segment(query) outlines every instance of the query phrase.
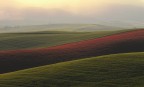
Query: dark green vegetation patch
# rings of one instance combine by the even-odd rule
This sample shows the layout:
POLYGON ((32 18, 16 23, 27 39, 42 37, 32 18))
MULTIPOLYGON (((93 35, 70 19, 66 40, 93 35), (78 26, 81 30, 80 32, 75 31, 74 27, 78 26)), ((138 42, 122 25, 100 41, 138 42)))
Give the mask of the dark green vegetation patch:
POLYGON ((119 54, 103 56, 85 59, 77 60, 74 61, 61 63, 45 66, 29 69, 0 75, 0 87, 144 87, 144 53, 142 52, 140 53, 135 53, 119 54))

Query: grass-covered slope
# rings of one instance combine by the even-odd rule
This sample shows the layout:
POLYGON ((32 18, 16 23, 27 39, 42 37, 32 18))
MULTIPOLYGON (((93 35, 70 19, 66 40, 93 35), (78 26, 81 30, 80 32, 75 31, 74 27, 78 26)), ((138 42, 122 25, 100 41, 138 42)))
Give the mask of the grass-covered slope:
POLYGON ((51 64, 59 62, 67 61, 76 59, 90 57, 103 55, 110 54, 120 53, 135 52, 143 52, 144 50, 144 30, 135 30, 137 31, 133 31, 125 33, 118 34, 95 39, 83 41, 69 44, 66 44, 58 46, 42 49, 21 50, 9 51, 0 51, 0 73, 3 73, 17 70, 34 67, 44 65, 51 64))
POLYGON ((69 62, 66 62, 55 64, 39 67, 20 71, 4 74, 0 74, 0 87, 144 87, 144 52, 135 53, 119 54, 103 56, 91 58, 77 60, 69 62))
POLYGON ((40 48, 48 47, 53 46, 69 43, 74 42, 85 40, 92 39, 105 36, 115 34, 122 32, 125 32, 125 30, 119 31, 105 31, 89 32, 67 32, 49 31, 39 32, 23 33, 18 33, 4 34, 0 34, 0 50, 10 50, 23 49, 40 48))

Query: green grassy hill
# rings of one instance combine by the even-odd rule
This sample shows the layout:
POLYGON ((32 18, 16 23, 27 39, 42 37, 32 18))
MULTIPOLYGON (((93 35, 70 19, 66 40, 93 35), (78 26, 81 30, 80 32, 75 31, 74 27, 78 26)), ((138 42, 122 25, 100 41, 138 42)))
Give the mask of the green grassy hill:
POLYGON ((140 52, 142 53, 133 53, 121 54, 109 55, 91 58, 76 60, 75 61, 59 63, 40 67, 34 68, 29 69, 15 72, 3 74, 0 74, 0 87, 144 87, 144 52, 140 52))
POLYGON ((80 41, 85 40, 101 37, 109 35, 118 33, 126 31, 127 30, 120 30, 118 31, 105 31, 89 32, 66 32, 50 31, 39 32, 25 33, 20 33, 4 34, 0 34, 0 50, 6 50, 23 49, 38 48, 42 48, 46 47, 59 45, 68 43, 80 41))

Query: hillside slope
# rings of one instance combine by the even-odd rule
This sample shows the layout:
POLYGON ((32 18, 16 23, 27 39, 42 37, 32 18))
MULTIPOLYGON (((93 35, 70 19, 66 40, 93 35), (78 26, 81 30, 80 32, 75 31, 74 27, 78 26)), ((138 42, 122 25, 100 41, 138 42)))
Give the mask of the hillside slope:
POLYGON ((74 42, 85 40, 92 39, 105 36, 119 33, 124 32, 126 32, 126 30, 122 30, 120 31, 105 31, 89 32, 68 32, 49 31, 37 32, 21 33, 2 34, 0 34, 0 50, 11 50, 24 49, 41 48, 53 46, 69 43, 74 42))
POLYGON ((121 53, 132 52, 143 52, 144 50, 144 30, 135 30, 137 31, 133 31, 125 33, 118 34, 95 39, 83 41, 74 43, 61 45, 59 46, 51 47, 43 49, 39 49, 23 50, 5 51, 0 51, 0 73, 3 73, 18 70, 38 66, 50 64, 71 60, 82 58, 97 56, 109 54, 121 53))
POLYGON ((84 59, 76 60, 74 61, 61 63, 49 65, 25 70, 15 72, 4 74, 0 74, 0 87, 144 87, 144 52, 140 52, 142 53, 136 53, 120 54, 110 55, 97 57, 84 59))

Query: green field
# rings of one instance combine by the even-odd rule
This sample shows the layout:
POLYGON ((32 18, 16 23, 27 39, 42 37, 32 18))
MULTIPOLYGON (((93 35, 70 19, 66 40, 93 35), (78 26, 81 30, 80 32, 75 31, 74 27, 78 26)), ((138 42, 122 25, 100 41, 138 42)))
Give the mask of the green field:
POLYGON ((66 62, 49 65, 30 69, 23 70, 15 72, 3 74, 0 75, 0 87, 144 87, 144 52, 134 53, 119 54, 109 55, 97 57, 90 58, 77 60, 69 62, 66 62))
MULTIPOLYGON (((24 70, 20 70, 8 73, 0 74, 0 87, 144 87, 144 52, 138 52, 134 51, 133 53, 129 53, 113 54, 89 58, 83 58, 76 60, 58 63, 42 66, 27 69, 25 67, 24 70)), ((55 31, 42 31, 38 32, 16 33, 1 33, 0 36, 0 49, 1 51, 6 50, 27 49, 36 48, 43 48, 60 45, 69 43, 98 38, 115 34, 124 33, 122 32, 132 31, 130 30, 117 30, 113 31, 107 31, 85 32, 77 32, 55 31)), ((7 58, 11 58, 9 62, 11 63, 13 61, 12 56, 15 58, 16 57, 11 54, 7 58)), ((3 66, 2 64, 2 69, 8 69, 4 67, 6 66, 6 65, 10 65, 14 66, 13 64, 5 63, 3 64, 7 64, 3 66)), ((15 60, 16 62, 15 64, 23 64, 19 62, 17 62, 19 60, 15 60)), ((0 57, 2 61, 6 55, 0 57)), ((143 36, 142 30, 139 35, 143 36)), ((24 54, 24 60, 21 61, 24 62, 26 56, 24 54)), ((134 45, 133 49, 138 49, 134 45)), ((36 58, 34 57, 30 57, 34 59, 36 58)), ((53 55, 58 55, 57 53, 53 55)), ((30 64, 26 63, 24 63, 28 65, 30 64)), ((41 61, 41 57, 40 55, 40 59, 41 61)), ((66 58, 70 58, 69 56, 66 58)), ((143 40, 143 38, 140 39, 143 40)), ((132 43, 128 44, 129 45, 132 43)), ((35 59, 34 62, 36 61, 35 59)))
POLYGON ((115 34, 126 31, 127 30, 119 30, 115 31, 105 31, 89 32, 67 32, 49 31, 28 33, 18 33, 4 34, 0 34, 0 50, 8 50, 23 49, 38 48, 42 48, 46 47, 59 45, 68 43, 80 41, 85 40, 92 39, 105 36, 115 34))

